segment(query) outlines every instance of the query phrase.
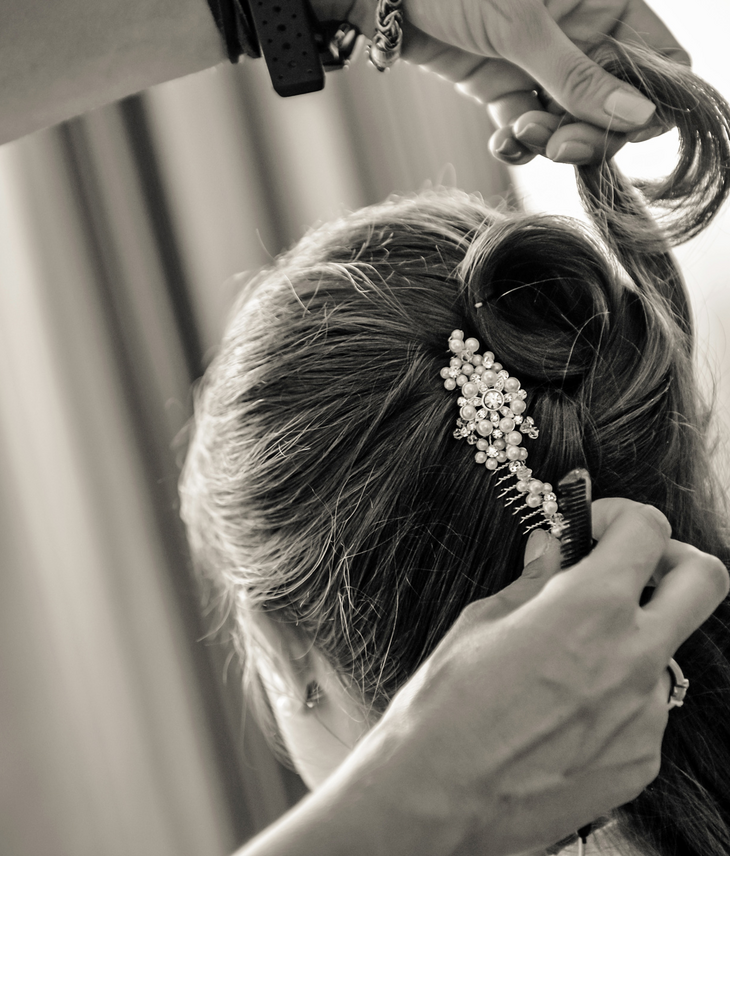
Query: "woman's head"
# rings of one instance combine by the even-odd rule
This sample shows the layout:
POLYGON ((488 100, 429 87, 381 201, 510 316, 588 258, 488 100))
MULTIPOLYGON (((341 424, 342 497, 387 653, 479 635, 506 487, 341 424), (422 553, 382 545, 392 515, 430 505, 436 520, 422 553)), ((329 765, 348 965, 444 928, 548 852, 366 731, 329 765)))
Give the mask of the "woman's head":
MULTIPOLYGON (((530 444, 530 465, 541 480, 555 483, 574 465, 586 465, 592 474, 594 497, 622 496, 654 504, 667 513, 678 538, 717 552, 718 533, 706 442, 707 412, 693 382, 691 329, 684 293, 665 239, 611 164, 582 171, 582 188, 598 230, 562 218, 529 216, 454 190, 435 190, 374 205, 314 230, 248 285, 197 398, 195 427, 181 485, 183 511, 195 556, 217 585, 234 619, 240 649, 265 681, 316 661, 320 677, 332 669, 350 704, 346 715, 360 730, 417 668, 470 601, 497 592, 519 575, 525 543, 520 526, 497 498, 493 481, 466 445, 453 439, 457 395, 444 389, 441 374, 453 329, 474 337, 523 383, 540 436, 530 444)), ((707 223, 726 193, 725 183, 708 191, 701 204, 707 223)), ((712 134, 726 133, 727 115, 716 109, 712 134)), ((713 169, 730 155, 717 136, 713 169)), ((675 201, 671 223, 686 215, 686 199, 675 201)), ((679 167, 698 149, 685 141, 679 167)))

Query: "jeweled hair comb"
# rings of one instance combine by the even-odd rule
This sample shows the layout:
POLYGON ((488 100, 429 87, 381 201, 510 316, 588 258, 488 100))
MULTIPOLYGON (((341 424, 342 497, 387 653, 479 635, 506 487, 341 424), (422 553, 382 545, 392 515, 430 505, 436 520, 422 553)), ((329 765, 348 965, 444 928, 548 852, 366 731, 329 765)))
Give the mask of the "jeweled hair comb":
POLYGON ((513 484, 501 491, 498 498, 513 494, 505 502, 505 508, 521 501, 512 511, 525 522, 539 515, 540 519, 524 529, 524 534, 541 525, 549 525, 551 534, 559 538, 563 530, 565 521, 558 508, 557 497, 551 485, 532 476, 532 470, 525 464, 529 453, 522 444, 525 437, 535 440, 539 434, 533 419, 525 414, 527 394, 520 384, 495 358, 493 352, 479 353, 479 341, 474 338, 464 339, 463 331, 455 330, 450 336, 448 344, 452 356, 448 366, 440 370, 446 390, 461 389, 461 396, 456 400, 460 410, 453 436, 476 446, 474 460, 491 473, 507 471, 496 483, 512 480, 513 484))

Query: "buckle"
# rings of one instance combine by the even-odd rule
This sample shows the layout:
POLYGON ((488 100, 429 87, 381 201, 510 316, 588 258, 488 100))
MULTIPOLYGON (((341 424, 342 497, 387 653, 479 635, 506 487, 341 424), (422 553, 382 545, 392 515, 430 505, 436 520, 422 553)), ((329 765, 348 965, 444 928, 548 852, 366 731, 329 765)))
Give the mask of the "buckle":
POLYGON ((359 29, 348 22, 336 21, 316 22, 313 28, 313 35, 318 49, 320 60, 325 71, 330 71, 346 67, 349 63, 359 52, 358 41, 361 36, 359 29))

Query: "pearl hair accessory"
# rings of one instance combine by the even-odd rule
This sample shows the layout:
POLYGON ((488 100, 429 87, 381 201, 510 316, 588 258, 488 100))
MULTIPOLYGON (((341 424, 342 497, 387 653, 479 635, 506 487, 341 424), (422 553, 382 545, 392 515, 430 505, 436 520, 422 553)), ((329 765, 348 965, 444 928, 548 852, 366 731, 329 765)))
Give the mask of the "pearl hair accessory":
POLYGON ((559 539, 564 529, 564 519, 558 509, 557 497, 551 485, 532 476, 532 470, 525 465, 529 454, 522 444, 525 437, 536 439, 539 433, 532 418, 524 415, 527 395, 519 380, 508 373, 491 352, 478 353, 480 342, 474 338, 464 339, 463 331, 455 330, 450 336, 448 344, 452 356, 448 365, 440 371, 446 389, 450 391, 460 387, 461 395, 456 401, 461 411, 453 434, 456 439, 466 439, 468 444, 476 446, 475 461, 492 473, 502 470, 508 471, 496 482, 515 481, 497 496, 502 497, 515 492, 505 503, 505 507, 523 501, 513 511, 514 516, 531 508, 531 513, 520 516, 523 522, 539 515, 540 519, 524 529, 524 534, 542 525, 549 525, 551 534, 559 539))

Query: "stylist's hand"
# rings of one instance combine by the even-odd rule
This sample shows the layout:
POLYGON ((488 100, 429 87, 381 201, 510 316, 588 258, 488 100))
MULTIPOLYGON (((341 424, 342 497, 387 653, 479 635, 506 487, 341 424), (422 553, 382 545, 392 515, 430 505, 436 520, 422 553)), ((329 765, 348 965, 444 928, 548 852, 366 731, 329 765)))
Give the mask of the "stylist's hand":
MULTIPOLYGON (((621 40, 640 41, 689 65, 689 56, 656 14, 641 0, 403 0, 405 19, 403 57, 457 84, 460 90, 486 104, 498 128, 490 145, 495 156, 512 164, 523 164, 540 152, 559 162, 583 163, 614 155, 628 139, 641 141, 662 131, 652 123, 655 107, 632 87, 608 74, 585 53, 608 36, 621 40)), ((349 17, 367 33, 372 32, 374 0, 356 0, 349 17)))
POLYGON ((720 560, 671 539, 670 526, 659 510, 622 499, 604 499, 593 505, 595 549, 585 560, 562 572, 557 542, 549 538, 546 554, 528 564, 522 576, 502 592, 468 607, 431 656, 398 695, 356 752, 366 766, 380 750, 384 769, 378 776, 378 797, 390 793, 393 817, 432 820, 434 834, 442 827, 443 844, 431 853, 510 854, 541 850, 638 795, 659 772, 661 740, 667 722, 670 681, 665 667, 677 648, 711 614, 728 592, 728 574, 720 560), (653 580, 657 587, 648 605, 639 607, 642 590, 653 580))

